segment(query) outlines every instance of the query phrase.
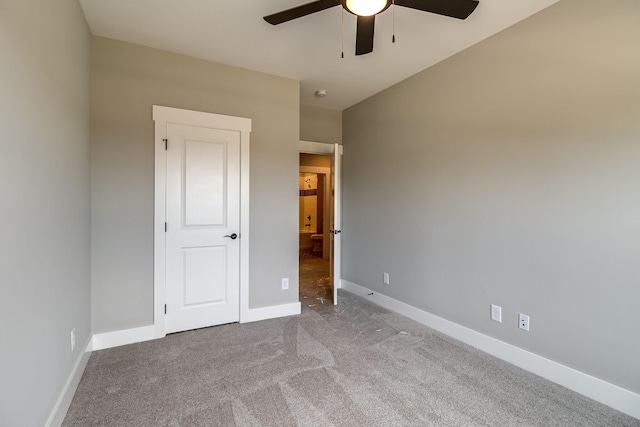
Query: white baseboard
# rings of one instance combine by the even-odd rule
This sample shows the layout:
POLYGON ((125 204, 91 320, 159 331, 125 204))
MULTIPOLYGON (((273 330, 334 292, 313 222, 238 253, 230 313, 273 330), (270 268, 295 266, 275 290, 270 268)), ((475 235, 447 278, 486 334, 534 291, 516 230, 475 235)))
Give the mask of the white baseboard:
POLYGON ((158 336, 158 330, 156 326, 152 325, 147 326, 99 334, 94 334, 90 342, 89 351, 95 351, 120 346, 161 338, 165 335, 158 336))
MULTIPOLYGON (((88 351, 95 351, 125 345, 147 341, 164 337, 165 335, 156 324, 129 329, 99 334, 94 334, 89 343, 88 351)), ((246 318, 241 319, 241 323, 264 320, 281 317, 296 315, 301 314, 301 306, 299 302, 294 303, 265 307, 261 308, 249 309, 246 318)))
POLYGON ((87 350, 90 344, 90 340, 88 340, 80 352, 72 370, 48 418, 45 424, 45 427, 57 427, 61 426, 63 422, 88 362, 90 355, 90 351, 87 350))
POLYGON ((342 279, 341 288, 362 297, 380 306, 400 314, 519 367, 629 415, 636 418, 640 419, 640 395, 566 366, 450 321, 351 282, 342 279))
POLYGON ((240 321, 243 323, 258 321, 282 317, 297 315, 301 314, 301 305, 300 301, 295 303, 285 304, 259 308, 249 309, 246 318, 240 321))

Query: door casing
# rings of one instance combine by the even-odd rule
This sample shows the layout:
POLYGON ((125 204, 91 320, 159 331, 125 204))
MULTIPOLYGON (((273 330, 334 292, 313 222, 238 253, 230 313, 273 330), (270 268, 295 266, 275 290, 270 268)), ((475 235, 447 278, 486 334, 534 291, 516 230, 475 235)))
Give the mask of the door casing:
POLYGON ((166 246, 165 239, 167 159, 165 144, 168 123, 232 130, 240 132, 240 281, 240 322, 248 321, 249 317, 249 244, 250 240, 249 227, 249 163, 251 119, 158 106, 153 105, 153 119, 155 123, 155 186, 154 219, 154 335, 158 338, 166 336, 165 322, 166 286, 166 246))
MULTIPOLYGON (((325 143, 306 141, 299 141, 299 152, 309 154, 319 154, 333 156, 339 159, 337 167, 341 168, 341 157, 343 153, 343 146, 333 143, 325 143)), ((337 289, 341 288, 341 235, 333 236, 334 251, 335 258, 334 263, 331 267, 333 270, 334 280, 333 284, 334 298, 334 304, 337 304, 337 289)), ((340 188, 336 188, 336 196, 335 211, 338 212, 338 221, 337 228, 341 228, 341 193, 340 188)), ((338 182, 338 186, 341 187, 341 182, 338 182)), ((312 169, 307 168, 306 170, 312 171, 312 169)))

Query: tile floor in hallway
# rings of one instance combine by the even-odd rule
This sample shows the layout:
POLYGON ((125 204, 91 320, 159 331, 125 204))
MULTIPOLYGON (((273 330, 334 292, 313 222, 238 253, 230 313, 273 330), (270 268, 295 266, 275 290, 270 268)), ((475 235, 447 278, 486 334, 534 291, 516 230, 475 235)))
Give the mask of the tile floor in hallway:
POLYGON ((330 283, 330 277, 329 260, 322 258, 322 253, 313 252, 309 249, 301 249, 299 258, 300 266, 299 289, 300 287, 300 300, 303 305, 312 308, 318 306, 329 306, 333 304, 330 283))

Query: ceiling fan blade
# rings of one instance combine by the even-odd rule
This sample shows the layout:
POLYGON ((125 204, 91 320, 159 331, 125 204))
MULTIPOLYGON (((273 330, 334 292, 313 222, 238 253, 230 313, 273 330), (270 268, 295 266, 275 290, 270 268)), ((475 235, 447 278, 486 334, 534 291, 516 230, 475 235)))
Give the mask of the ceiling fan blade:
POLYGON ((466 19, 475 9, 478 6, 479 2, 475 0, 395 0, 396 5, 447 16, 462 19, 466 19))
POLYGON ((336 6, 341 4, 339 0, 320 0, 309 3, 293 8, 270 15, 264 17, 265 21, 273 25, 279 24, 298 18, 317 12, 336 6))
POLYGON ((356 55, 361 55, 369 53, 373 51, 375 18, 375 14, 371 16, 357 16, 357 23, 356 46, 356 55))

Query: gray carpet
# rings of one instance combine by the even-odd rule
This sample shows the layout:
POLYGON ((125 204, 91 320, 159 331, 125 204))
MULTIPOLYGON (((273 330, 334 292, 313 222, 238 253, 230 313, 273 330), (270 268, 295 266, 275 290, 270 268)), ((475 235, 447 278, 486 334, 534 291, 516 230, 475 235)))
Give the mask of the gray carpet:
POLYGON ((371 304, 347 292, 341 292, 338 307, 319 305, 312 308, 303 306, 303 315, 248 324, 233 324, 170 335, 163 339, 95 352, 91 357, 64 423, 68 426, 489 426, 640 426, 639 421, 447 337, 408 319, 371 304))

